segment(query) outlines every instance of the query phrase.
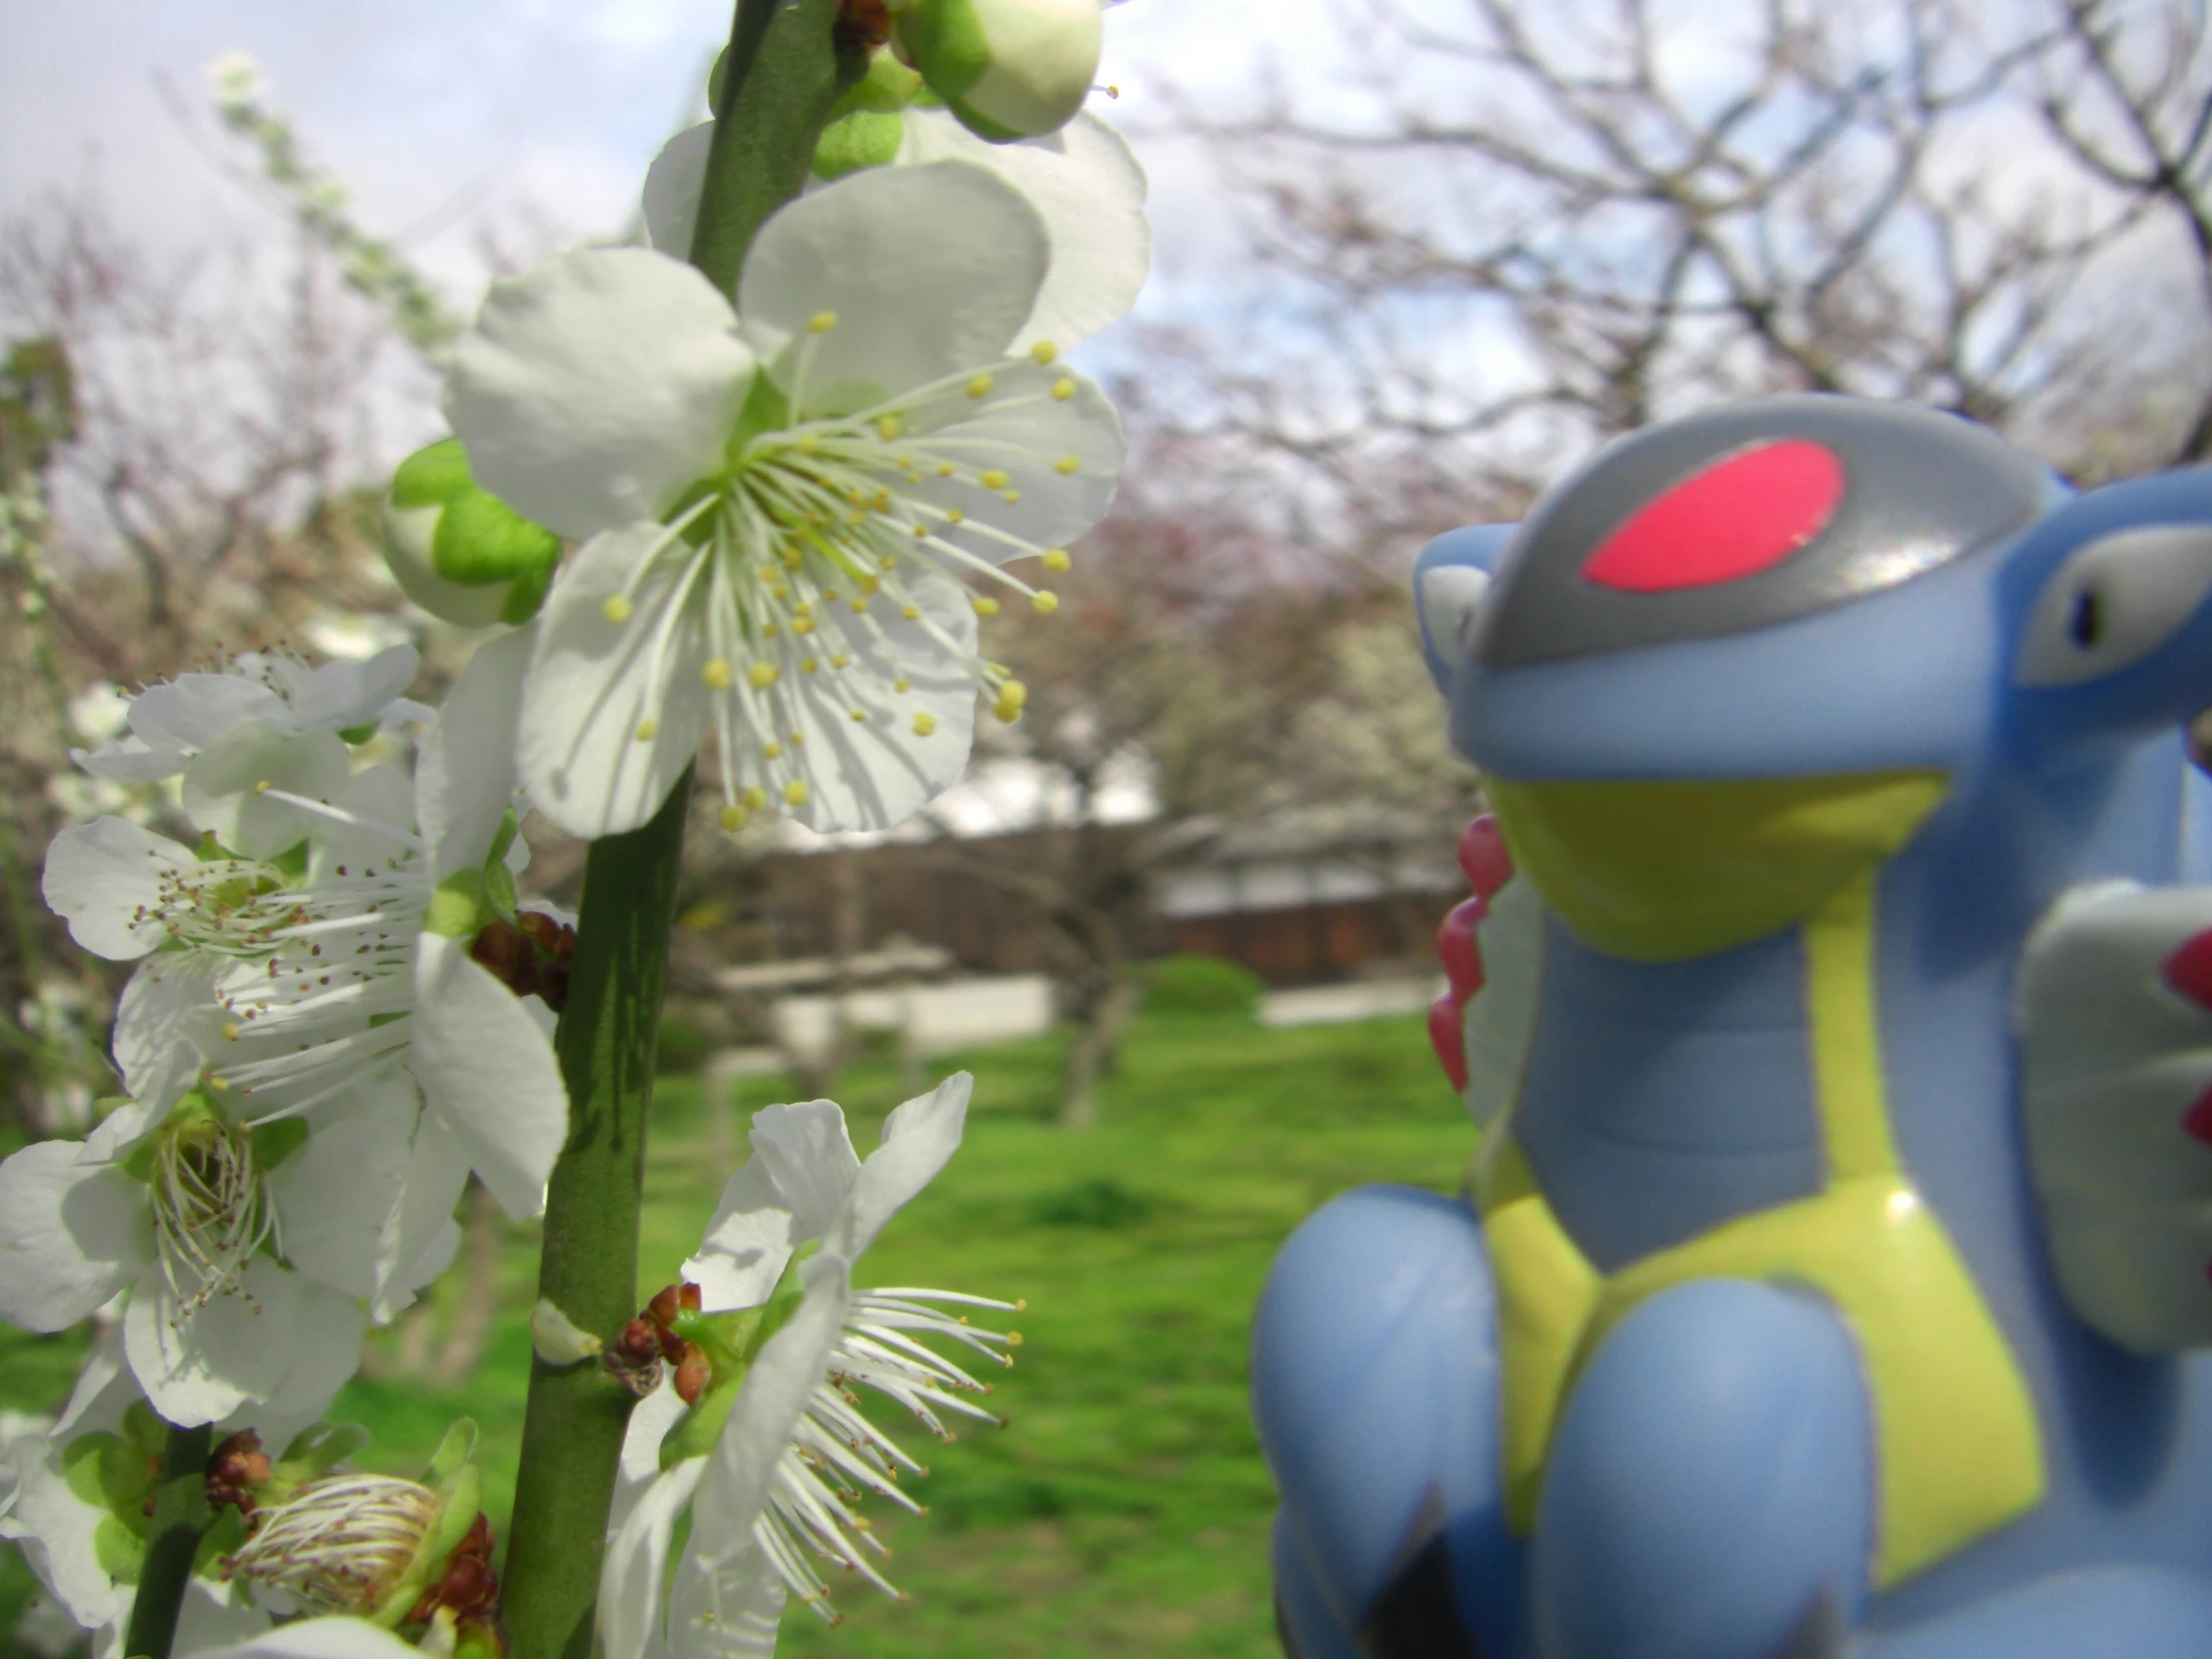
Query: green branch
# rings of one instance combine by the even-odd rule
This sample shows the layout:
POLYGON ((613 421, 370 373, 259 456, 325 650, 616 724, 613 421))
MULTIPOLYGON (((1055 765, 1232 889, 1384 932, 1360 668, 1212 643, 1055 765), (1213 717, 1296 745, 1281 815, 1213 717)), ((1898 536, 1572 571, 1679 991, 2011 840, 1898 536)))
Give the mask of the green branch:
POLYGON ((213 1435, 210 1426, 184 1428, 171 1425, 165 1445, 146 1551, 123 1650, 128 1659, 168 1659, 199 1543, 214 1521, 205 1483, 213 1435))

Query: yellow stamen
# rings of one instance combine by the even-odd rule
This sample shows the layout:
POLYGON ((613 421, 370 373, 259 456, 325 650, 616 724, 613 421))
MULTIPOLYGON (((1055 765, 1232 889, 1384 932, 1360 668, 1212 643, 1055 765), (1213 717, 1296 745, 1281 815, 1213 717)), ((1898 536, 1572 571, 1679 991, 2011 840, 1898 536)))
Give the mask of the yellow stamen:
POLYGON ((1065 549, 1051 549, 1043 553, 1042 562, 1046 569, 1056 573, 1066 571, 1070 565, 1070 557, 1065 549))
POLYGON ((912 721, 912 730, 915 736, 927 737, 933 734, 936 729, 937 723, 933 715, 925 711, 916 714, 912 721))
POLYGON ((765 662, 755 662, 748 671, 748 680, 755 689, 765 690, 776 684, 780 677, 780 671, 775 665, 765 662))
POLYGON ((780 758, 783 754, 782 746, 778 742, 771 741, 763 745, 762 752, 765 758, 772 760, 780 758))
POLYGON ((894 413, 879 416, 873 423, 880 438, 886 442, 894 441, 901 433, 903 429, 901 419, 894 413))
POLYGON ((602 605, 602 613, 608 622, 620 625, 629 620, 634 613, 634 603, 627 597, 620 594, 609 595, 602 605))
POLYGON ((824 310, 813 314, 809 320, 809 328, 816 333, 825 333, 837 326, 837 314, 832 310, 824 310))
POLYGON ((748 821, 748 815, 744 809, 733 804, 724 806, 720 814, 720 826, 726 831, 734 833, 744 829, 748 821))
POLYGON ((1037 613, 1048 615, 1053 614, 1058 608, 1059 602, 1056 594, 1049 590, 1039 590, 1032 597, 1032 606, 1037 613))
POLYGON ((1055 400, 1066 401, 1073 397, 1077 388, 1075 380, 1071 377, 1062 377, 1052 385, 1051 394, 1055 400))
POLYGON ((642 742, 650 742, 657 736, 658 728, 657 721, 649 718, 640 722, 635 732, 636 740, 642 742))
POLYGON ((1057 347, 1050 340, 1038 340, 1030 349, 1030 354, 1035 362, 1041 365, 1049 364, 1058 357, 1057 347))
POLYGON ((811 617, 801 616, 796 619, 792 625, 795 635, 804 636, 809 635, 815 631, 815 622, 811 617))
POLYGON ((988 372, 978 372, 971 377, 966 386, 967 397, 978 399, 987 396, 994 386, 994 377, 988 372))
POLYGON ((990 618, 999 614, 1000 606, 996 599, 986 596, 977 596, 971 600, 973 609, 979 617, 990 618))
POLYGON ((901 615, 904 620, 915 620, 921 615, 918 607, 909 604, 902 607, 901 615))
POLYGON ((734 676, 731 664, 725 659, 713 659, 702 666, 701 677, 707 688, 718 691, 727 689, 733 684, 734 676))
POLYGON ((757 786, 747 788, 743 804, 748 810, 757 811, 765 807, 769 799, 766 789, 757 786))
POLYGON ((1011 481, 1008 474, 998 469, 986 469, 979 474, 979 479, 984 487, 994 490, 1001 490, 1007 487, 1011 481))
POLYGON ((869 716, 861 709, 854 709, 849 712, 849 718, 855 723, 865 723, 869 716))
POLYGON ((783 796, 789 806, 796 808, 805 804, 809 797, 809 787, 803 780, 792 780, 783 787, 783 796))
POLYGON ((1056 471, 1064 476, 1071 476, 1080 470, 1081 463, 1080 457, 1074 454, 1064 456, 1054 463, 1056 471))
POLYGON ((816 673, 819 665, 817 659, 810 657, 802 661, 801 668, 804 673, 811 674, 816 673))
POLYGON ((1002 498, 1009 504, 1016 504, 1022 499, 1018 489, 1008 489, 1003 492, 1002 498))
POLYGON ((1021 681, 1009 679, 1000 685, 993 713, 1002 722, 1010 724, 1019 719, 1026 703, 1026 687, 1021 681))

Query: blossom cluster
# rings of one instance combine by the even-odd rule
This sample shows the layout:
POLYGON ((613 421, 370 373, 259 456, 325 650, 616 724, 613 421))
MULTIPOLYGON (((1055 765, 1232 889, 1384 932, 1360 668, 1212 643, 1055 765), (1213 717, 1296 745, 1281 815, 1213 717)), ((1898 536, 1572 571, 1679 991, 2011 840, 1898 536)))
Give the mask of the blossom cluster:
MULTIPOLYGON (((453 432, 398 467, 383 512, 392 574, 421 610, 482 635, 439 707, 413 702, 414 649, 314 667, 282 651, 251 652, 118 699, 113 725, 73 759, 95 783, 45 857, 43 896, 83 949, 130 967, 110 1038, 120 1089, 78 1140, 39 1141, 0 1162, 0 1319, 45 1334, 91 1320, 99 1332, 74 1393, 54 1419, 0 1418, 0 1536, 16 1541, 58 1611, 107 1659, 124 1651, 164 1503, 183 1502, 204 1526, 171 1651, 254 1659, 495 1659, 504 1652, 495 1541, 462 1422, 417 1478, 356 1468, 364 1435, 324 1421, 372 1327, 402 1314, 455 1255, 454 1207, 472 1178, 515 1220, 541 1215, 571 1119, 554 1040, 578 943, 574 918, 524 896, 526 812, 593 838, 647 824, 706 760, 726 830, 774 810, 819 830, 892 826, 959 777, 980 708, 1017 720, 1025 688, 986 654, 980 628, 1009 601, 1049 616, 1070 545, 1108 511, 1125 448, 1112 405, 1062 353, 1128 307, 1145 276, 1144 179, 1123 142, 1080 108, 1097 64, 1098 0, 897 0, 879 11, 884 48, 820 137, 814 187, 764 224, 727 292, 689 264, 714 127, 674 138, 643 191, 649 246, 568 251, 495 285, 451 353, 443 407, 453 432), (167 1457, 205 1444, 205 1489, 175 1500, 167 1457)), ((830 1617, 829 1567, 889 1590, 860 1501, 916 1508, 898 1482, 920 1465, 858 1408, 874 1389, 938 1437, 989 1415, 975 1369, 1008 1365, 1019 1338, 970 1323, 1019 1306, 951 1291, 853 1288, 861 1253, 958 1147, 971 1083, 963 1073, 894 1111, 865 1160, 827 1099, 765 1109, 695 1257, 620 1333, 588 1332, 549 1300, 530 1322, 541 1368, 589 1367, 636 1399, 608 1525, 598 1633, 611 1659, 771 1652, 787 1599, 830 1617)), ((218 96, 240 105, 247 69, 225 64, 218 96)))

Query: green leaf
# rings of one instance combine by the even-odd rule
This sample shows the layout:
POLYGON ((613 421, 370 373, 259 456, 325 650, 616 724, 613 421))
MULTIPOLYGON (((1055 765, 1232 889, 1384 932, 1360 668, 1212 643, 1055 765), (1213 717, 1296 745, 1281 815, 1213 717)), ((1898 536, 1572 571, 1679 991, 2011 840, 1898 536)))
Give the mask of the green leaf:
POLYGON ((469 1463, 477 1437, 477 1426, 473 1420, 465 1417, 457 1419, 451 1424, 422 1475, 425 1485, 440 1486, 469 1463))
POLYGON ((829 124, 818 144, 812 168, 816 176, 828 182, 870 168, 888 165, 896 160, 904 135, 904 116, 898 112, 856 111, 829 124))
POLYGON ((102 1570, 120 1584, 138 1584, 145 1560, 146 1542, 111 1512, 102 1516, 96 1526, 93 1540, 95 1557, 102 1570))

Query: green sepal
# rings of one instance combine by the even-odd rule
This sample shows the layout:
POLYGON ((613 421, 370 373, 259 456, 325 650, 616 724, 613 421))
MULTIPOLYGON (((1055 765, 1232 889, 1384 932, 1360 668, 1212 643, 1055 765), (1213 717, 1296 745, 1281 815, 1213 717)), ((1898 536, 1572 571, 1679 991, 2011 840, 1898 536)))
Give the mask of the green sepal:
POLYGON ((820 180, 832 181, 859 171, 894 163, 904 138, 904 120, 901 112, 857 111, 830 123, 819 140, 812 165, 813 174, 820 180))
POLYGON ((462 940, 471 940, 497 913, 484 871, 480 868, 457 871, 439 883, 424 914, 423 930, 462 940))
POLYGON ((810 1241, 795 1252, 770 1299, 761 1306, 729 1313, 681 1313, 670 1327, 677 1336, 698 1346, 709 1361, 712 1378, 697 1403, 663 1441, 659 1464, 664 1470, 688 1458, 712 1451, 748 1372, 769 1340, 786 1326, 805 1300, 798 1278, 799 1264, 819 1250, 819 1241, 810 1241))
POLYGON ((422 448, 403 460, 393 474, 388 496, 395 507, 406 508, 441 505, 475 485, 463 446, 458 439, 449 437, 422 448))
POLYGON ((896 25, 900 42, 928 85, 958 114, 957 100, 989 70, 993 53, 972 0, 918 0, 899 12, 896 25))
POLYGON ((93 1540, 95 1559, 103 1572, 120 1584, 134 1585, 139 1582, 146 1554, 146 1540, 117 1515, 108 1513, 102 1515, 96 1525, 93 1540))
POLYGON ((196 1575, 210 1579, 221 1577, 221 1560, 237 1551, 247 1540, 249 1530, 244 1517, 235 1506, 225 1505, 202 1537, 194 1553, 193 1570, 196 1575))
POLYGON ((503 815, 485 858, 485 868, 505 867, 505 859, 520 831, 520 820, 518 814, 510 807, 503 815))
POLYGON ((548 592, 557 560, 536 569, 523 571, 513 578, 499 614, 499 621, 511 626, 520 626, 530 621, 542 606, 548 592))
POLYGON ((789 398, 774 382, 770 375, 764 372, 756 375, 739 415, 726 451, 734 465, 747 444, 762 433, 790 426, 793 416, 789 398))
POLYGON ((479 1432, 473 1419, 463 1417, 455 1420, 449 1427, 421 1476, 423 1484, 439 1488, 469 1465, 479 1432))
POLYGON ((304 839, 264 860, 275 867, 283 874, 296 880, 302 878, 306 874, 308 859, 308 842, 304 839))
POLYGON ((488 586, 528 574, 542 576, 558 561, 561 543, 553 532, 526 519, 492 494, 471 486, 444 502, 432 540, 432 564, 438 576, 464 586, 488 586))
POLYGON ((290 1497, 299 1487, 325 1473, 370 1444, 370 1432, 360 1424, 317 1424, 299 1433, 272 1464, 268 1502, 281 1502, 290 1497))
POLYGON ((367 742, 376 735, 380 728, 375 722, 368 722, 339 730, 337 734, 345 744, 356 746, 367 742))
POLYGON ((300 1118, 279 1119, 257 1126, 250 1131, 250 1144, 256 1165, 265 1172, 276 1169, 302 1147, 310 1137, 310 1130, 300 1118))
POLYGON ((436 1490, 442 1500, 437 1520, 417 1547, 413 1560, 365 1617, 382 1628, 396 1629, 419 1599, 425 1587, 441 1579, 448 1559, 470 1530, 481 1507, 481 1474, 471 1459, 477 1437, 477 1425, 469 1418, 454 1420, 424 1470, 421 1483, 436 1490))

